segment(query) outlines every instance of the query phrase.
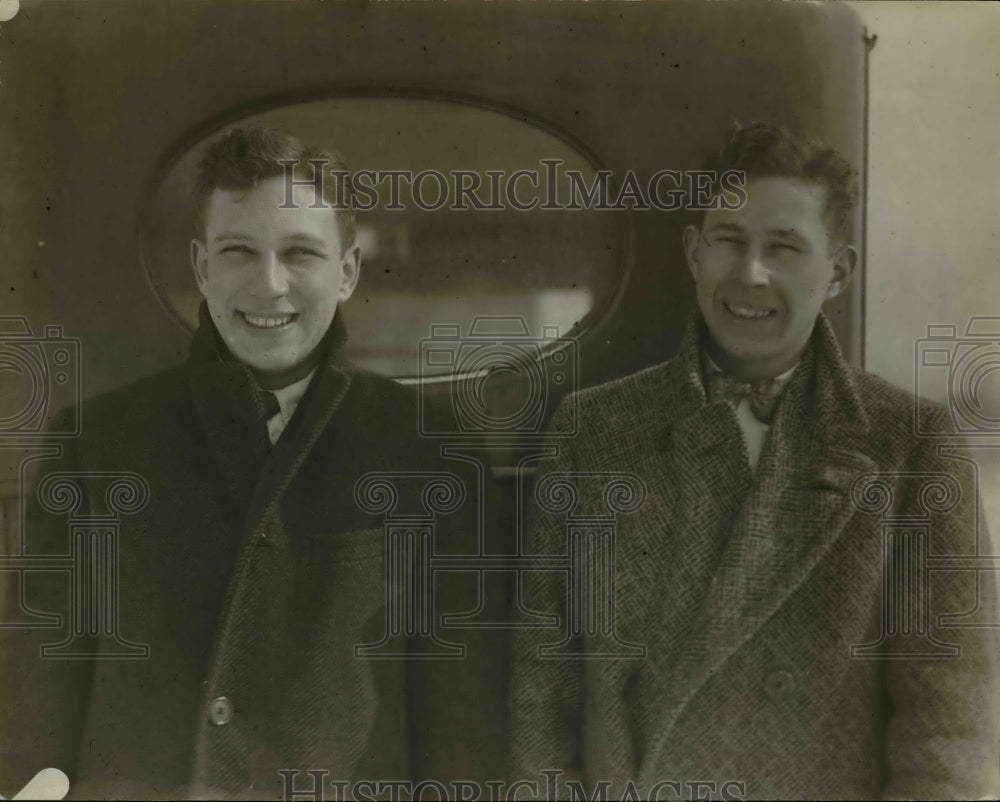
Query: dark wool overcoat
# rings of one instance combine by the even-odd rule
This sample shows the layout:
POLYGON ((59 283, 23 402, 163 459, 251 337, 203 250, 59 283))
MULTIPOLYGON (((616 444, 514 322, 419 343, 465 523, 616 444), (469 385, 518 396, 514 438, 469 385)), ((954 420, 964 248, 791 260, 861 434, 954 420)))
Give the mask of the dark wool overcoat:
MULTIPOLYGON (((674 360, 568 398, 551 425, 561 453, 541 478, 568 473, 578 495, 573 526, 586 526, 609 512, 605 488, 613 474, 631 474, 645 489, 641 504, 623 494, 617 503, 611 592, 616 640, 645 648, 644 658, 601 657, 611 651, 606 615, 579 635, 574 650, 591 659, 539 659, 538 647, 559 641, 558 633, 546 628, 520 629, 512 661, 512 776, 538 782, 540 790, 565 798, 573 778, 590 794, 606 781, 610 798, 635 791, 665 799, 694 797, 774 799, 975 798, 998 791, 998 660, 994 574, 961 566, 962 558, 991 552, 977 502, 975 467, 946 438, 916 437, 914 397, 844 362, 826 319, 820 318, 806 355, 784 393, 754 476, 731 406, 706 402, 699 366, 702 323, 693 321, 674 360), (927 556, 943 558, 928 568, 927 556)), ((566 553, 566 503, 556 512, 535 509, 527 547, 532 554, 566 553)), ((521 607, 532 614, 564 610, 567 593, 558 572, 536 572, 526 580, 521 607)), ((920 432, 942 433, 953 427, 945 409, 919 401, 920 432)))
MULTIPOLYGON (((333 781, 497 778, 503 771, 502 664, 493 635, 446 638, 467 646, 465 660, 358 659, 355 646, 380 643, 387 635, 385 533, 377 488, 366 507, 354 495, 359 478, 371 472, 410 473, 399 481, 394 515, 409 515, 418 529, 428 517, 423 489, 428 473, 453 473, 465 484, 466 502, 453 512, 437 516, 434 550, 467 554, 477 550, 476 483, 439 457, 439 444, 418 435, 418 401, 414 391, 380 377, 350 370, 338 361, 336 320, 332 344, 283 434, 273 447, 267 441, 252 375, 240 362, 221 359, 212 323, 204 317, 186 364, 84 404, 82 435, 66 445, 62 459, 41 465, 41 477, 56 471, 84 472, 82 514, 107 514, 106 472, 133 472, 149 486, 149 500, 141 510, 119 515, 117 633, 120 640, 149 647, 146 659, 106 659, 123 648, 104 636, 89 643, 99 659, 39 659, 40 647, 61 640, 66 630, 20 629, 3 631, 2 780, 9 795, 47 765, 66 771, 74 798, 218 796, 282 798, 286 780, 279 771, 296 772, 294 788, 309 790, 315 781, 308 771, 325 772, 327 798, 334 798, 333 781)), ((67 573, 33 571, 13 586, 20 610, 67 615, 67 573)), ((37 555, 70 553, 67 517, 42 514, 36 498, 27 526, 28 549, 37 555)), ((448 576, 436 578, 435 616, 476 609, 475 591, 448 576)), ((405 556, 393 563, 392 589, 415 561, 405 556)))

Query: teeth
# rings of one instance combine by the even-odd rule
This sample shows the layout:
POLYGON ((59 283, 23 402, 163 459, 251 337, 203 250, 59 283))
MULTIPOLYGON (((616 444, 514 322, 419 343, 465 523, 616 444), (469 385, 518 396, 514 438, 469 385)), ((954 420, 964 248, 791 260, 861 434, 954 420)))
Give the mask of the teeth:
POLYGON ((292 315, 270 316, 261 316, 249 314, 244 312, 243 315, 248 324, 254 327, 267 329, 276 328, 284 325, 292 320, 292 315))
POLYGON ((742 318, 751 319, 761 318, 769 316, 773 310, 765 309, 757 309, 749 307, 735 306, 727 303, 726 306, 729 311, 735 315, 742 318))

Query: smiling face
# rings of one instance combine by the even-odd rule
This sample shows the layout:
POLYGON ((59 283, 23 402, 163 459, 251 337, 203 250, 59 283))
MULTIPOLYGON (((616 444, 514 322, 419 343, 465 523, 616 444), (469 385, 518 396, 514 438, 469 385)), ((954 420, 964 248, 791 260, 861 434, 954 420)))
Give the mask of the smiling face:
POLYGON ((768 177, 749 181, 746 187, 747 200, 742 209, 707 211, 701 228, 690 226, 685 231, 685 253, 696 284, 697 301, 710 335, 706 348, 722 369, 743 380, 781 375, 802 357, 823 303, 839 294, 849 282, 856 262, 856 252, 850 246, 832 244, 827 225, 825 189, 818 184, 796 178, 768 177))
POLYGON ((206 208, 204 239, 192 240, 192 263, 199 288, 206 301, 213 322, 234 356, 247 365, 269 386, 280 386, 282 376, 291 372, 314 352, 332 322, 337 306, 351 296, 359 275, 359 248, 353 244, 345 251, 342 246, 334 210, 320 197, 317 204, 315 189, 310 185, 295 185, 293 199, 296 208, 280 208, 285 202, 285 182, 282 176, 264 180, 249 190, 214 190, 206 208))

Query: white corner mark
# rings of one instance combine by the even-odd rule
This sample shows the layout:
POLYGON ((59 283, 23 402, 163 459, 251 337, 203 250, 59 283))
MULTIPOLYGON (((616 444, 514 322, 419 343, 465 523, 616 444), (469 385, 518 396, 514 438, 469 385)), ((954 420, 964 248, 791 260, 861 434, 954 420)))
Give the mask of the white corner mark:
MULTIPOLYGON (((69 789, 69 781, 67 775, 59 769, 53 768, 47 768, 37 773, 18 793, 14 795, 13 800, 63 800, 69 789)), ((6 799, 0 795, 0 800, 6 799)))

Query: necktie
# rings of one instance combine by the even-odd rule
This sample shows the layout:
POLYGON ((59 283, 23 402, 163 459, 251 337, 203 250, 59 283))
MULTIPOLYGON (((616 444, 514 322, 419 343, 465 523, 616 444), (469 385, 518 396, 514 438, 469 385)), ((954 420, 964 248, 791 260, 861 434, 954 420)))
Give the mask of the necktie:
POLYGON ((272 391, 262 390, 257 392, 263 408, 263 420, 266 422, 272 417, 280 412, 280 405, 276 396, 272 391))
POLYGON ((743 381, 722 372, 711 372, 707 378, 707 393, 709 402, 726 401, 736 407, 744 397, 748 398, 751 411, 758 420, 766 424, 771 422, 783 389, 782 383, 772 378, 766 378, 753 381, 743 381))
POLYGON ((258 389, 257 393, 260 404, 263 411, 261 418, 265 440, 268 445, 273 445, 270 430, 268 423, 272 418, 280 412, 280 405, 275 394, 271 391, 258 389))

